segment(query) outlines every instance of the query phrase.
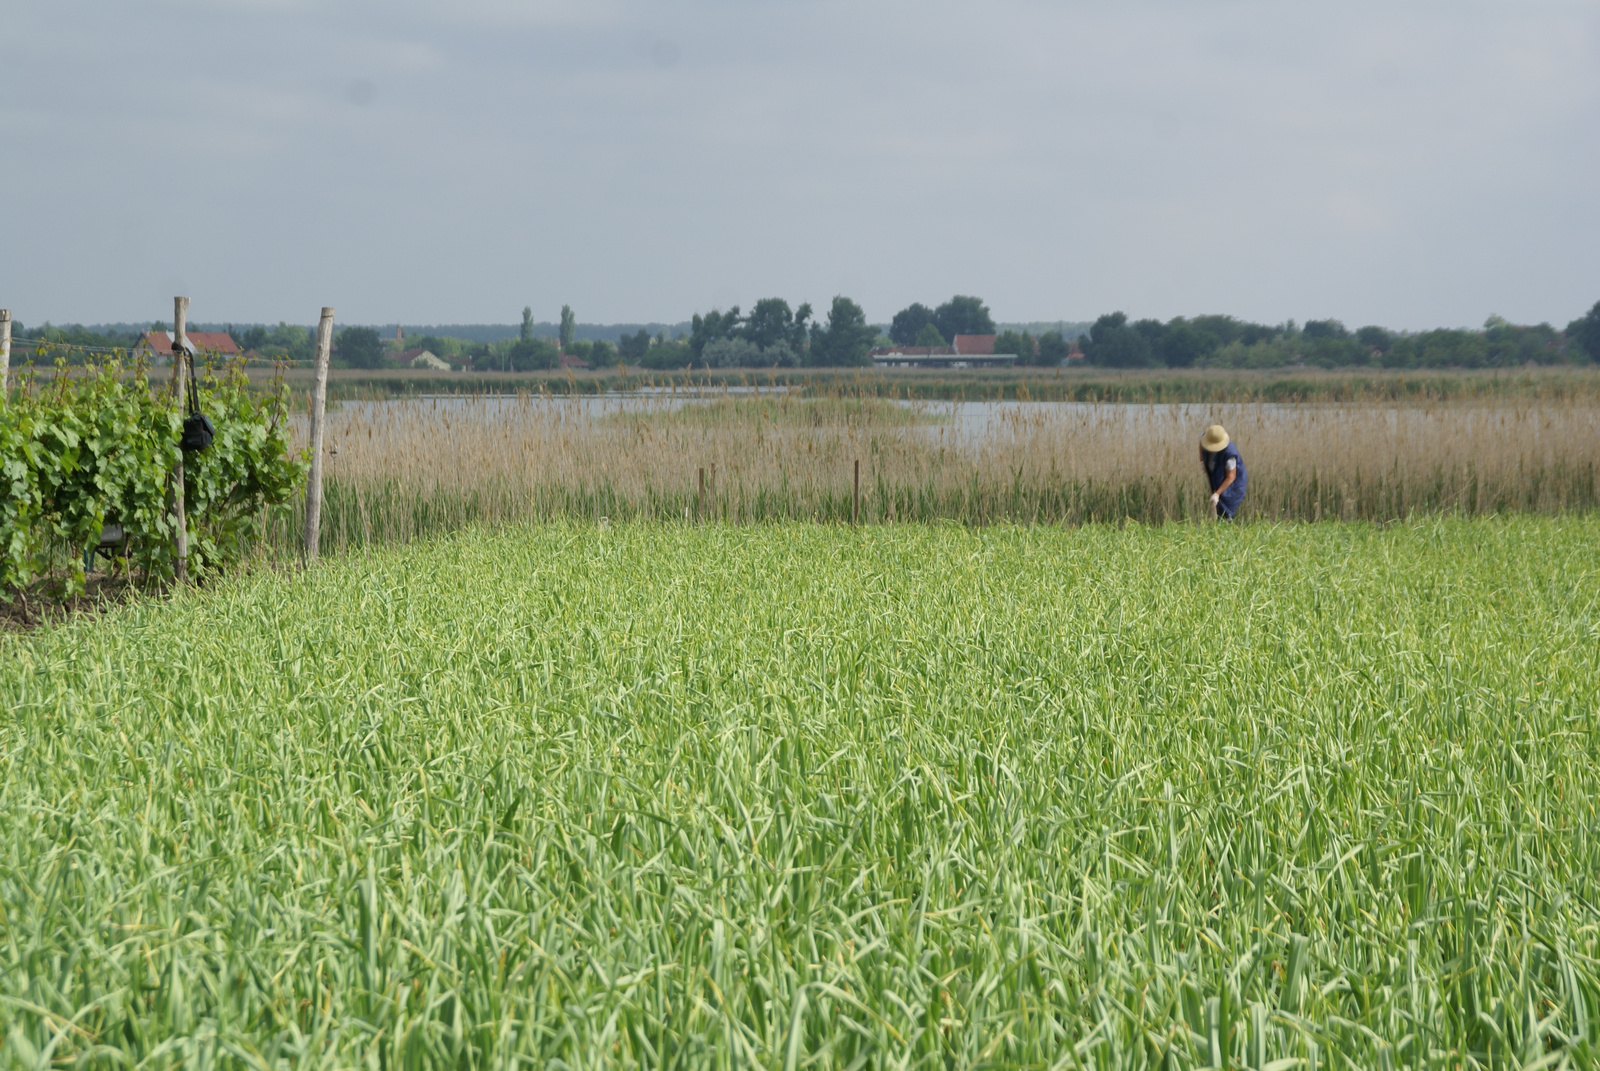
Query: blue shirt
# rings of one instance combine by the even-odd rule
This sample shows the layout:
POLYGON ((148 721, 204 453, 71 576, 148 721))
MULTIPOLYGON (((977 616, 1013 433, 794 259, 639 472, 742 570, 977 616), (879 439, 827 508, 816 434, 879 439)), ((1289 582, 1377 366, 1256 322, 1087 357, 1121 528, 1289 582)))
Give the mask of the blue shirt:
POLYGON ((1245 496, 1248 478, 1243 460, 1234 444, 1230 443, 1217 452, 1205 452, 1205 466, 1211 491, 1215 492, 1220 488, 1228 474, 1227 461, 1235 462, 1235 480, 1221 496, 1219 503, 1226 515, 1231 517, 1236 511, 1245 496))

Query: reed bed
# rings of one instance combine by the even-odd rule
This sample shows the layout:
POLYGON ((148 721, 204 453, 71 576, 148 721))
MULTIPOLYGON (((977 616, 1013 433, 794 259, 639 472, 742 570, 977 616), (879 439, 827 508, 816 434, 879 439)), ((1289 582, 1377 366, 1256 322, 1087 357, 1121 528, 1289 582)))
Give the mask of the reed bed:
POLYGON ((516 527, 343 556, 302 574, 241 577, 0 644, 0 1066, 111 1068, 915 1068, 1594 1069, 1600 1040, 1596 718, 1600 519, 1520 517, 1404 524, 1135 528, 558 525, 516 527))
MULTIPOLYGON (((1381 405, 1190 404, 1186 405, 905 403, 871 397, 809 397, 796 393, 708 401, 558 398, 543 395, 347 403, 330 417, 324 547, 408 540, 465 525, 566 517, 762 523, 796 519, 838 523, 853 517, 856 462, 860 463, 860 522, 872 524, 952 520, 970 524, 1194 521, 1210 517, 1195 445, 1201 428, 1214 421, 1227 426, 1247 458, 1251 486, 1242 519, 1392 521, 1420 513, 1562 513, 1591 510, 1600 502, 1600 407, 1589 403, 1381 405)), ((272 528, 275 540, 290 544, 296 520, 272 528)))

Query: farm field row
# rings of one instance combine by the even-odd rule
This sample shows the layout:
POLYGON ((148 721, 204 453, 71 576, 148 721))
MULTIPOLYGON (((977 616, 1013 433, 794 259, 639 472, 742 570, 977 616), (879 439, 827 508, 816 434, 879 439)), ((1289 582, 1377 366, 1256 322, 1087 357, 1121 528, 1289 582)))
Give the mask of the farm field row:
POLYGON ((536 525, 484 531, 336 557, 301 575, 259 572, 0 642, 0 1066, 281 1067, 737 1066, 1336 1067, 1595 1066, 1600 1044, 1599 745, 1600 517, 1525 517, 1370 524, 1114 527, 536 525))

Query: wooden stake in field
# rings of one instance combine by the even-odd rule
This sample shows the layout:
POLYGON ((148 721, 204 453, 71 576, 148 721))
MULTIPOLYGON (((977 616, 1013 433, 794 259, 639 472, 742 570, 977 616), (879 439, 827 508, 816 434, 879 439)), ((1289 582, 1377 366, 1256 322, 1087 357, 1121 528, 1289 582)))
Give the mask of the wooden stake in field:
POLYGON ((704 514, 706 487, 706 471, 704 467, 700 467, 698 471, 698 488, 696 504, 696 523, 703 522, 704 514))
MULTIPOLYGON (((185 583, 187 579, 187 538, 185 508, 185 479, 183 455, 181 449, 172 472, 173 496, 173 518, 175 530, 175 576, 178 583, 185 583)), ((174 397, 181 409, 185 399, 188 346, 186 334, 186 320, 189 298, 177 295, 174 299, 174 337, 172 345, 173 367, 171 381, 174 397)))
POLYGON ((312 455, 307 488, 303 550, 305 563, 309 564, 317 559, 322 499, 322 476, 326 394, 334 308, 324 307, 321 311, 317 334, 310 422, 310 447, 312 455))
POLYGON ((0 405, 6 404, 8 398, 9 380, 9 367, 12 333, 12 317, 9 309, 0 309, 0 405))
POLYGON ((857 458, 854 462, 854 484, 851 521, 853 527, 859 523, 860 501, 860 462, 857 458))

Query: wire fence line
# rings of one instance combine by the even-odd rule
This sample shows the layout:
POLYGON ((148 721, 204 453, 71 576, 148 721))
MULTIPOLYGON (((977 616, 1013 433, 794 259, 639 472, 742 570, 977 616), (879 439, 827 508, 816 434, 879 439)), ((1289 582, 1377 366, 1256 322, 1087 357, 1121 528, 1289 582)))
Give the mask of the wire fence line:
MULTIPOLYGON (((89 353, 125 357, 138 348, 138 342, 131 346, 97 346, 47 339, 13 338, 13 352, 16 353, 19 349, 37 354, 40 350, 64 350, 69 356, 71 352, 89 353)), ((248 363, 257 361, 270 365, 310 368, 314 366, 314 361, 258 354, 253 357, 243 354, 237 355, 248 363)), ((201 348, 200 353, 220 353, 220 351, 201 348)))

